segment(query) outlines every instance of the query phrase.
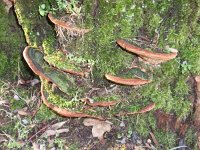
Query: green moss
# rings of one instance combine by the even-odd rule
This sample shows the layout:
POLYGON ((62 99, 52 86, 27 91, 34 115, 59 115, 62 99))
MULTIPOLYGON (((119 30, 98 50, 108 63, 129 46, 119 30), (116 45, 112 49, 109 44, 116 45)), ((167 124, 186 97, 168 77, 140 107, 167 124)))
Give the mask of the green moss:
POLYGON ((26 43, 27 41, 28 45, 38 47, 42 45, 43 41, 44 40, 50 36, 54 36, 53 28, 48 24, 47 19, 48 18, 42 17, 41 18, 38 11, 40 4, 45 3, 46 5, 50 5, 49 4, 47 1, 43 0, 44 1, 39 0, 33 1, 20 0, 15 2, 15 11, 17 15, 18 21, 24 31, 24 34, 26 38, 26 43))
POLYGON ((168 149, 176 147, 176 134, 170 131, 166 132, 162 132, 164 131, 158 129, 158 130, 155 131, 154 134, 156 138, 160 144, 164 149, 168 149))
POLYGON ((8 58, 7 58, 5 53, 4 52, 0 52, 0 59, 2 63, 1 62, 0 71, 0 75, 3 75, 7 69, 8 63, 8 58))
POLYGON ((55 36, 52 36, 52 35, 48 37, 43 40, 42 44, 43 50, 44 48, 44 53, 48 55, 52 54, 55 50, 55 45, 56 43, 55 36))
POLYGON ((36 115, 35 114, 35 119, 38 123, 39 122, 46 120, 50 120, 56 117, 57 117, 59 116, 55 116, 57 115, 51 110, 47 107, 45 106, 47 105, 42 104, 39 109, 36 115))
POLYGON ((18 26, 16 20, 15 16, 13 13, 12 8, 8 14, 5 9, 5 4, 2 2, 0 2, 0 12, 1 10, 0 19, 0 23, 1 21, 0 28, 0 58, 1 62, 0 71, 0 76, 5 79, 10 80, 14 79, 18 76, 20 71, 27 72, 23 70, 24 65, 23 64, 21 60, 21 48, 25 45, 25 41, 21 30, 18 26))
POLYGON ((21 100, 19 100, 11 99, 10 102, 11 106, 11 110, 15 110, 24 108, 26 105, 25 101, 21 100))
POLYGON ((67 56, 62 53, 64 52, 57 51, 59 52, 55 52, 50 55, 47 55, 45 58, 45 60, 51 64, 51 65, 55 66, 60 69, 64 70, 68 70, 81 71, 81 70, 80 66, 86 64, 86 60, 85 60, 80 57, 78 57, 71 55, 68 54, 67 56), (63 63, 64 62, 66 63, 63 63))
POLYGON ((185 142, 187 146, 188 144, 190 148, 190 145, 193 146, 193 149, 196 150, 198 149, 197 142, 197 135, 196 131, 193 130, 195 129, 190 128, 186 131, 185 138, 185 142))

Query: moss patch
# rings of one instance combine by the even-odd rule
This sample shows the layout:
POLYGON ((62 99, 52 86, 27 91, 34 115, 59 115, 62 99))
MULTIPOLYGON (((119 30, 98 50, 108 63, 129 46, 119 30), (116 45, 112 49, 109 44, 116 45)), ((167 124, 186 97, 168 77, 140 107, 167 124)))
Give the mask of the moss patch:
POLYGON ((0 19, 0 23, 1 21, 0 28, 0 61, 1 59, 0 74, 1 78, 3 78, 9 80, 15 79, 18 76, 25 71, 28 74, 23 68, 24 68, 24 65, 22 61, 21 60, 21 54, 22 50, 21 50, 25 45, 25 40, 23 36, 22 30, 19 27, 17 23, 16 18, 13 11, 13 8, 11 8, 9 12, 6 12, 5 8, 5 4, 2 2, 0 2, 0 12, 1 10, 0 19))

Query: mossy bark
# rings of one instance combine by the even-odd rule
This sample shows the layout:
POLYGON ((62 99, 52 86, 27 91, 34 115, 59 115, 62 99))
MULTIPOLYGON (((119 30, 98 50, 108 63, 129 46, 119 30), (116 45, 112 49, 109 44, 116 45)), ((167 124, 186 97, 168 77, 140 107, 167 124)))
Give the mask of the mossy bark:
MULTIPOLYGON (((179 50, 178 58, 169 62, 162 64, 160 68, 156 68, 146 65, 146 69, 153 75, 153 82, 148 85, 139 88, 125 87, 119 87, 119 92, 109 96, 115 99, 124 99, 122 103, 112 110, 113 112, 122 110, 133 111, 137 108, 145 105, 152 101, 156 103, 156 108, 161 109, 167 112, 172 112, 181 117, 186 117, 190 112, 190 108, 191 102, 187 99, 191 89, 186 82, 190 73, 195 74, 200 74, 200 57, 199 34, 200 28, 199 24, 200 10, 200 3, 194 0, 176 1, 155 1, 111 0, 107 1, 99 0, 87 0, 83 2, 82 8, 84 15, 84 23, 87 28, 92 28, 91 32, 86 34, 81 38, 72 43, 73 53, 84 58, 86 60, 92 60, 94 63, 92 74, 94 84, 90 87, 104 87, 111 84, 104 79, 104 73, 121 74, 126 69, 131 66, 131 62, 137 58, 134 55, 126 52, 116 46, 116 39, 121 38, 133 41, 136 36, 141 35, 149 38, 151 42, 157 39, 157 46, 163 49, 166 44, 179 50)), ((38 47, 43 46, 45 53, 52 54, 55 47, 55 32, 46 17, 40 17, 38 10, 40 4, 44 3, 48 5, 47 0, 37 0, 33 1, 21 0, 17 0, 15 4, 15 10, 20 24, 24 32, 28 45, 38 47)), ((147 137, 150 123, 153 130, 157 130, 151 113, 149 116, 144 116, 140 118, 133 117, 133 122, 139 122, 139 124, 134 124, 134 128, 147 137)), ((97 97, 98 100, 103 97, 97 97)))
POLYGON ((21 58, 22 50, 25 45, 25 41, 22 30, 21 29, 18 25, 13 9, 12 7, 9 11, 8 13, 5 8, 6 6, 1 0, 0 5, 0 31, 0 58, 1 62, 0 69, 0 73, 1 79, 11 80, 16 79, 17 75, 18 76, 25 71, 23 70, 24 66, 22 61, 21 58))
MULTIPOLYGON (((42 44, 46 38, 49 38, 55 35, 55 34, 53 31, 53 29, 48 22, 46 18, 47 17, 41 17, 39 14, 39 10, 38 12, 39 6, 40 4, 45 3, 45 0, 41 1, 41 0, 30 1, 24 0, 18 0, 17 2, 16 0, 14 7, 15 7, 15 11, 18 19, 19 24, 21 25, 24 32, 25 37, 27 42, 29 46, 33 46, 37 47, 42 46, 42 44)), ((48 3, 47 1, 46 3, 48 3)))

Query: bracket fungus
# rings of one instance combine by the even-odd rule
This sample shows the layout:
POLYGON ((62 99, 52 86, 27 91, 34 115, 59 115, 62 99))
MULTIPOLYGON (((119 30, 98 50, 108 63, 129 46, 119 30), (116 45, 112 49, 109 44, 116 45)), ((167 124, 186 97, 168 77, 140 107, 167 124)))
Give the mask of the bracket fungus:
POLYGON ((50 82, 54 83, 59 89, 65 93, 68 93, 68 88, 72 87, 73 84, 74 86, 73 79, 69 74, 68 74, 61 71, 57 70, 56 69, 49 66, 44 60, 44 54, 39 50, 33 47, 27 46, 23 52, 23 56, 28 65, 36 75, 37 75, 41 78, 50 82))
MULTIPOLYGON (((23 56, 28 65, 36 75, 38 75, 41 79, 41 92, 43 103, 48 107, 57 113, 62 116, 69 117, 88 117, 97 119, 101 120, 105 120, 101 117, 99 117, 80 112, 69 111, 69 110, 61 108, 49 102, 48 101, 49 94, 44 85, 46 81, 50 82, 56 85, 60 90, 66 94, 68 94, 68 91, 74 87, 76 87, 75 83, 72 77, 68 74, 64 72, 58 70, 53 67, 49 66, 47 62, 45 62, 44 58, 44 54, 38 49, 33 47, 27 46, 23 52, 23 56)), ((106 107, 114 105, 118 102, 111 101, 113 102, 97 102, 93 103, 85 102, 89 105, 94 107, 99 106, 106 107)))
POLYGON ((65 117, 74 117, 72 118, 76 117, 80 118, 83 117, 96 118, 94 119, 105 120, 101 117, 93 116, 85 113, 77 112, 70 111, 66 109, 61 108, 48 102, 48 93, 45 89, 44 85, 42 83, 41 86, 41 92, 43 103, 48 107, 54 111, 58 114, 65 117))
POLYGON ((137 54, 137 55, 146 61, 152 64, 158 64, 164 62, 165 62, 172 59, 176 57, 178 52, 177 50, 172 48, 168 48, 169 51, 171 51, 171 53, 158 53, 146 50, 133 45, 126 41, 121 39, 118 39, 117 42, 118 45, 129 52, 137 54))
POLYGON ((84 29, 73 26, 70 22, 65 22, 55 18, 53 16, 50 12, 48 15, 48 17, 50 20, 52 22, 56 25, 60 27, 64 28, 70 31, 75 32, 80 35, 84 34, 90 31, 90 29, 84 29))
POLYGON ((123 78, 115 76, 108 74, 105 75, 106 79, 118 84, 126 85, 130 85, 132 86, 137 85, 141 85, 146 84, 151 82, 151 80, 142 79, 138 78, 123 78))

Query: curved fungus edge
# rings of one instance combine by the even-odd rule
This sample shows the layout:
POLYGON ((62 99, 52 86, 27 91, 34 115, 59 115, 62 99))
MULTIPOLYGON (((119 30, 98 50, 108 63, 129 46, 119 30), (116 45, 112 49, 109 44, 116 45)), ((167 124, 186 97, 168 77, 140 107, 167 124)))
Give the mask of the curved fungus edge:
POLYGON ((146 84, 151 82, 151 80, 148 80, 136 78, 130 79, 132 78, 123 78, 107 74, 105 74, 106 79, 118 84, 127 85, 132 85, 130 86, 135 85, 141 85, 146 84))
POLYGON ((136 54, 144 58, 144 57, 146 58, 157 59, 161 61, 163 60, 164 61, 170 60, 176 57, 178 52, 177 50, 175 51, 174 49, 173 52, 168 54, 162 53, 158 53, 146 50, 133 45, 134 44, 129 44, 131 43, 124 41, 126 40, 118 39, 117 42, 118 45, 124 49, 128 51, 136 54))
POLYGON ((84 34, 90 31, 90 29, 84 29, 76 27, 71 26, 69 23, 59 20, 53 17, 54 16, 50 13, 49 12, 48 17, 52 23, 54 23, 56 25, 66 29, 69 30, 82 34, 84 34))

